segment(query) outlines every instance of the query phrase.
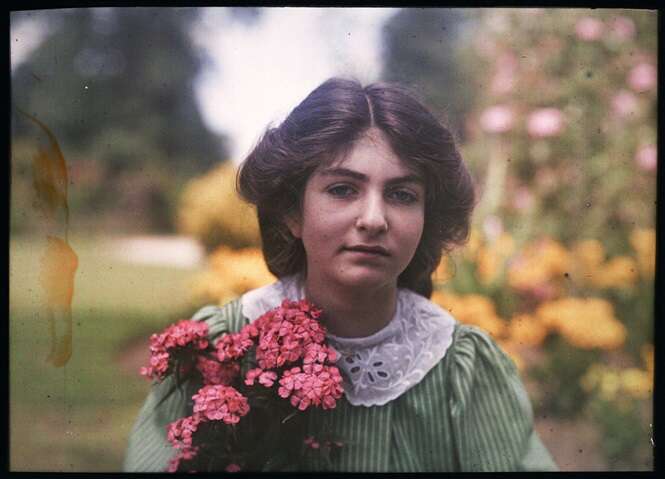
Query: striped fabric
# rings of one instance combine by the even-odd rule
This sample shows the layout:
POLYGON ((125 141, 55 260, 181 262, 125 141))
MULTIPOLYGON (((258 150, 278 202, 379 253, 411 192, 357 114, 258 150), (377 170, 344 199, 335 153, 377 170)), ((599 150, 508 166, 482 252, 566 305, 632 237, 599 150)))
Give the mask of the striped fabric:
MULTIPOLYGON (((383 406, 353 406, 344 399, 338 401, 337 408, 327 411, 313 410, 308 425, 309 433, 316 437, 322 434, 340 438, 345 443, 331 463, 333 471, 380 472, 510 471, 531 470, 556 470, 556 466, 533 429, 533 417, 530 402, 513 363, 483 331, 469 326, 457 325, 451 349, 438 365, 429 372, 421 382, 396 399, 383 406)), ((125 471, 164 471, 173 452, 165 438, 166 424, 192 412, 188 400, 194 392, 192 386, 181 394, 177 392, 156 407, 157 403, 172 384, 168 379, 153 389, 140 412, 130 438, 124 467, 125 471)), ((238 331, 247 321, 241 314, 240 302, 236 300, 222 307, 205 307, 193 319, 207 321, 213 338, 224 332, 238 331)), ((314 454, 304 460, 303 470, 322 471, 331 468, 314 454)))

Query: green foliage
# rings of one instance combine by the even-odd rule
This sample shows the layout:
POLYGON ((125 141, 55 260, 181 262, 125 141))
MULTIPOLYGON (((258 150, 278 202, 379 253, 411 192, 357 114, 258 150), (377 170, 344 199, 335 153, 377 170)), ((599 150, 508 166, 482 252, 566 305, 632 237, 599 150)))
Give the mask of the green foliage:
POLYGON ((559 337, 549 337, 544 346, 546 354, 544 363, 536 366, 530 370, 530 375, 541 384, 542 401, 538 403, 539 409, 538 413, 552 415, 559 417, 576 417, 582 412, 586 403, 590 398, 581 386, 580 381, 591 365, 599 360, 599 355, 598 351, 581 350, 570 345, 559 337))
POLYGON ((591 403, 589 407, 592 416, 600 426, 603 436, 602 446, 604 454, 612 469, 634 469, 634 464, 650 463, 649 457, 644 454, 642 445, 650 440, 651 432, 644 421, 640 410, 641 404, 625 400, 620 402, 608 401, 598 398, 591 403))
POLYGON ((395 81, 407 84, 424 96, 435 111, 444 113, 448 124, 453 128, 459 137, 464 137, 464 120, 470 109, 473 99, 473 91, 465 87, 467 73, 464 69, 466 64, 459 60, 459 47, 464 40, 464 32, 473 28, 472 21, 466 10, 445 8, 409 8, 401 10, 388 20, 383 30, 383 40, 385 47, 385 57, 382 78, 388 81, 395 81))

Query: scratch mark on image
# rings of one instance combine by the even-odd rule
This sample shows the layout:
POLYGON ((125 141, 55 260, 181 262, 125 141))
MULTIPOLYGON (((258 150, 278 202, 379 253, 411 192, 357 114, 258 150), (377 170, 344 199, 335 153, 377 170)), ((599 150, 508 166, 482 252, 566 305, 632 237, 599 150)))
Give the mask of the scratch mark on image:
POLYGON ((47 244, 40 263, 39 280, 45 295, 49 332, 51 340, 50 351, 46 361, 57 367, 64 367, 72 356, 72 320, 71 307, 74 291, 75 273, 78 267, 78 258, 68 242, 69 211, 67 201, 68 174, 65 160, 54 134, 43 123, 33 116, 18 109, 16 109, 38 127, 49 137, 47 146, 39 148, 33 159, 33 185, 37 198, 37 206, 43 212, 49 234, 61 229, 64 233, 64 238, 51 234, 46 235, 47 244))

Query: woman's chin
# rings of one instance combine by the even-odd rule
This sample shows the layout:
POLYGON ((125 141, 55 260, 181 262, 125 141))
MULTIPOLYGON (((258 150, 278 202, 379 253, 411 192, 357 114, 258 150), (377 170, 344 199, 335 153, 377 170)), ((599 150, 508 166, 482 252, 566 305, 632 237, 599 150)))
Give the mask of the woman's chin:
POLYGON ((385 271, 366 269, 357 270, 355 269, 342 272, 337 276, 338 284, 351 288, 366 289, 373 289, 397 284, 397 276, 386 274, 385 271))

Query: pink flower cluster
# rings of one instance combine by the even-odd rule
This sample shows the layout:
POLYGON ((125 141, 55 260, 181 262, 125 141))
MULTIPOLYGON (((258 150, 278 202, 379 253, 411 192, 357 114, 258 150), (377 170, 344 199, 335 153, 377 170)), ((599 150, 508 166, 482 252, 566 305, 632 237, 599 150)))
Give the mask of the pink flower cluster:
POLYGON ((176 449, 189 450, 193 447, 192 440, 192 436, 204 418, 199 414, 193 414, 195 415, 185 417, 171 423, 169 425, 167 429, 167 439, 176 449))
POLYGON ((262 316, 255 322, 259 338, 256 353, 256 358, 261 369, 270 369, 282 366, 287 363, 296 361, 304 357, 307 347, 313 344, 322 344, 325 339, 325 330, 316 319, 320 316, 320 311, 305 301, 291 302, 285 300, 280 307, 272 310, 262 316))
MULTIPOLYGON (((198 452, 199 447, 195 446, 196 447, 187 448, 180 451, 172 458, 169 461, 167 472, 173 473, 177 472, 180 466, 181 461, 185 461, 190 460, 195 458, 198 452)), ((191 472, 197 472, 195 471, 188 471, 191 472)))
POLYGON ((249 411, 249 405, 247 399, 234 388, 229 386, 219 385, 206 385, 197 392, 192 398, 194 402, 193 410, 195 414, 200 413, 204 420, 221 420, 227 424, 237 424, 242 416, 245 416, 249 411))
POLYGON ((216 343, 217 355, 218 360, 223 362, 240 358, 254 345, 253 338, 257 335, 256 328, 252 325, 248 325, 238 333, 228 334, 222 336, 216 343))
MULTIPOLYGON (((161 378, 172 372, 171 359, 174 353, 184 352, 190 354, 188 363, 199 372, 204 384, 193 397, 193 414, 173 422, 167 426, 167 439, 178 452, 169 464, 169 472, 188 468, 187 461, 191 461, 199 454, 209 454, 205 444, 197 444, 196 433, 202 423, 215 421, 234 426, 251 411, 248 398, 231 385, 235 385, 245 393, 244 386, 254 386, 257 382, 265 388, 275 388, 275 396, 290 400, 290 404, 302 411, 311 406, 320 406, 324 409, 334 408, 343 391, 340 370, 331 364, 337 360, 337 352, 325 344, 325 329, 317 320, 321 312, 305 300, 294 302, 285 300, 280 306, 268 312, 237 333, 224 335, 212 346, 207 339, 208 329, 205 323, 184 320, 151 337, 151 362, 149 368, 142 368, 143 375, 161 378), (258 367, 248 370, 239 386, 237 382, 241 369, 240 360, 251 348, 255 348, 255 357, 258 367)), ((227 464, 227 473, 240 470, 239 464, 227 464)))
POLYGON ((197 350, 205 350, 208 346, 208 326, 204 323, 191 320, 182 320, 165 329, 161 334, 153 334, 150 338, 150 350, 151 354, 149 367, 141 367, 140 374, 147 377, 161 380, 170 373, 170 360, 177 351, 186 349, 197 350))
POLYGON ((311 405, 317 406, 322 405, 323 409, 335 408, 336 400, 340 398, 343 392, 341 375, 336 367, 315 363, 303 365, 303 368, 295 367, 285 371, 279 382, 278 394, 284 398, 290 398, 291 404, 301 410, 305 410, 311 405))
POLYGON ((337 367, 328 365, 337 359, 336 351, 324 344, 325 330, 316 319, 322 313, 306 301, 290 302, 285 300, 280 307, 272 310, 260 317, 250 327, 255 329, 243 329, 240 334, 247 338, 258 337, 256 357, 259 367, 248 371, 245 377, 245 384, 252 385, 257 381, 265 387, 272 387, 278 376, 272 369, 302 360, 302 366, 297 366, 285 371, 279 381, 278 396, 290 399, 291 404, 301 410, 305 410, 310 406, 321 406, 325 409, 335 408, 336 400, 342 396, 342 378, 337 367))
POLYGON ((213 359, 209 359, 203 356, 198 356, 196 366, 202 376, 204 384, 209 385, 230 385, 240 372, 240 365, 236 362, 227 362, 221 363, 213 359))
POLYGON ((231 386, 217 385, 207 385, 200 389, 192 398, 194 402, 193 414, 170 423, 167 428, 167 439, 178 452, 170 461, 168 469, 169 472, 176 472, 180 466, 181 461, 194 459, 199 451, 200 447, 193 444, 193 436, 201 423, 211 421, 222 421, 227 424, 237 424, 242 416, 246 415, 250 409, 246 398, 231 386))

